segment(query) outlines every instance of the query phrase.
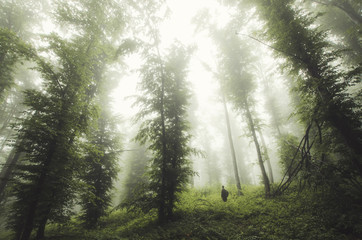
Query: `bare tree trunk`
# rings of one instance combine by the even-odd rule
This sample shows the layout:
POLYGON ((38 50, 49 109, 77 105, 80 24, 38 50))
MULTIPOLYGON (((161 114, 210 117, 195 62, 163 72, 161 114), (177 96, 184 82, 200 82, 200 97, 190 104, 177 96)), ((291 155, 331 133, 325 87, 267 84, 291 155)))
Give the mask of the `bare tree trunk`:
POLYGON ((222 95, 223 104, 225 113, 226 121, 227 126, 228 136, 230 147, 232 157, 234 172, 235 179, 238 191, 238 195, 243 195, 242 191, 241 190, 240 178, 239 177, 237 164, 236 157, 233 140, 232 137, 230 123, 229 116, 226 103, 225 97, 226 96, 222 95))
POLYGON ((259 135, 261 139, 263 148, 264 148, 266 161, 267 163, 268 170, 270 182, 273 183, 274 183, 273 173, 271 164, 270 159, 268 152, 267 146, 266 146, 264 138, 261 130, 259 130, 259 135))
POLYGON ((249 124, 249 127, 252 134, 254 143, 256 148, 258 159, 258 160, 262 175, 264 184, 266 197, 269 197, 270 195, 270 185, 269 181, 264 165, 261 152, 260 147, 256 134, 256 132, 254 124, 249 108, 247 100, 245 100, 245 104, 246 116, 248 120, 249 124))

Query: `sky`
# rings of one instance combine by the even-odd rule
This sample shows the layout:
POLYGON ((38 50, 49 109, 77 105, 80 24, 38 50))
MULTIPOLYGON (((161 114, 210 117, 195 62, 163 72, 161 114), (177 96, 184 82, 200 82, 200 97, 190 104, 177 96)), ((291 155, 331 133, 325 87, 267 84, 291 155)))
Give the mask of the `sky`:
MULTIPOLYGON (((162 38, 161 48, 167 49, 176 39, 186 45, 192 45, 197 46, 189 65, 188 81, 192 84, 192 88, 196 95, 200 108, 206 110, 211 107, 208 103, 217 90, 217 84, 210 73, 204 69, 201 62, 208 62, 210 65, 210 59, 215 59, 214 47, 210 38, 205 34, 195 34, 194 31, 195 26, 191 23, 193 17, 202 9, 207 8, 216 13, 220 22, 226 23, 228 15, 225 8, 221 7, 216 0, 185 0, 181 1, 177 0, 169 0, 167 2, 172 13, 171 17, 164 22, 159 30, 160 30, 162 38)), ((112 95, 113 99, 113 110, 127 119, 136 113, 138 110, 131 107, 134 100, 128 97, 137 93, 137 84, 139 77, 136 70, 140 63, 139 57, 132 55, 125 60, 130 66, 125 76, 121 78, 117 89, 114 90, 112 95)))
MULTIPOLYGON (((185 45, 197 46, 189 64, 188 81, 192 84, 191 88, 197 101, 197 109, 194 114, 200 123, 207 125, 216 110, 222 110, 221 106, 214 106, 220 103, 215 99, 218 89, 218 85, 215 79, 213 79, 212 74, 205 70, 201 62, 205 62, 213 66, 212 60, 215 59, 215 50, 212 41, 207 35, 207 32, 195 34, 195 27, 192 23, 192 19, 196 16, 199 11, 206 8, 216 16, 220 24, 225 24, 228 19, 228 14, 225 8, 219 5, 216 0, 169 0, 167 2, 172 14, 161 26, 159 30, 161 35, 161 48, 166 49, 176 40, 180 41, 185 45)), ((132 107, 135 98, 129 97, 137 94, 137 83, 140 79, 136 70, 140 65, 139 57, 135 55, 130 55, 124 62, 128 63, 129 68, 125 75, 121 78, 117 89, 114 90, 112 95, 113 99, 113 111, 118 115, 122 116, 124 123, 122 129, 132 129, 134 122, 131 120, 138 110, 132 107)), ((219 141, 214 142, 212 145, 222 147, 223 143, 217 136, 221 134, 217 130, 209 128, 209 130, 219 141)), ((127 139, 128 143, 123 147, 126 149, 131 147, 130 139, 127 139)), ((195 166, 201 168, 202 162, 195 166)), ((131 133, 124 134, 130 137, 131 133)))

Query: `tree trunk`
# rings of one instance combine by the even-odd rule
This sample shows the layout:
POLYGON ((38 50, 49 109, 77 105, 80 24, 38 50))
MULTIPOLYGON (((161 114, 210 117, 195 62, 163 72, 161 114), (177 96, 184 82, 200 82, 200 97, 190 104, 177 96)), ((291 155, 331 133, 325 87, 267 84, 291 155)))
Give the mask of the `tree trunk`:
POLYGON ((261 139, 263 148, 264 148, 266 161, 267 163, 268 171, 271 184, 272 183, 274 183, 273 173, 271 164, 270 159, 268 152, 267 146, 266 146, 264 138, 261 129, 259 132, 258 130, 261 139))
MULTIPOLYGON (((353 163, 358 170, 360 175, 362 176, 362 165, 361 160, 362 153, 361 132, 359 128, 355 127, 352 119, 344 113, 344 109, 341 109, 341 107, 333 101, 334 96, 330 93, 328 88, 325 86, 320 84, 317 88, 317 90, 323 105, 328 107, 328 110, 326 118, 330 123, 339 133, 347 146, 349 146, 351 149, 357 156, 351 159, 353 163)), ((317 79, 324 79, 321 75, 315 68, 315 66, 312 66, 309 61, 306 61, 307 65, 307 70, 311 76, 317 79)))
POLYGON ((47 216, 43 218, 40 222, 40 224, 37 231, 36 240, 39 240, 44 239, 45 235, 45 228, 48 218, 47 216))
POLYGON ((161 121, 162 139, 161 137, 162 145, 162 161, 161 172, 162 176, 161 183, 160 197, 159 208, 159 215, 158 213, 159 220, 162 224, 166 219, 166 215, 165 212, 166 204, 165 200, 166 196, 166 177, 167 157, 167 153, 166 132, 165 122, 164 103, 164 90, 165 92, 163 68, 161 61, 161 58, 158 47, 157 45, 157 50, 160 61, 161 77, 161 107, 160 109, 161 121))
MULTIPOLYGON (((3 193, 7 184, 11 177, 11 175, 16 164, 20 158, 24 155, 24 153, 16 151, 16 147, 14 147, 11 151, 7 159, 5 164, 2 169, 0 175, 0 200, 2 200, 3 195, 4 197, 3 193)), ((18 144, 18 140, 17 143, 15 144, 18 144)))
POLYGON ((229 143, 232 157, 234 172, 235 179, 238 191, 238 196, 243 195, 242 191, 241 190, 240 178, 239 177, 238 170, 234 145, 231 132, 230 121, 226 103, 225 96, 223 95, 222 97, 225 115, 227 127, 229 143))
POLYGON ((268 177, 264 166, 261 152, 260 147, 256 134, 256 132, 254 124, 249 108, 247 100, 245 100, 245 104, 246 116, 248 120, 249 124, 249 127, 253 137, 253 139, 257 153, 259 165, 261 170, 262 175, 264 184, 266 197, 269 197, 270 195, 270 186, 268 177))
POLYGON ((2 152, 6 145, 6 144, 12 133, 10 130, 7 135, 5 137, 2 143, 1 144, 0 148, 0 152, 2 152))
POLYGON ((34 222, 36 215, 36 213, 40 199, 40 196, 44 189, 43 190, 44 185, 46 182, 46 178, 49 166, 51 162, 53 155, 55 151, 56 144, 54 141, 52 145, 51 143, 49 154, 41 173, 34 194, 34 199, 30 204, 28 213, 24 226, 21 231, 19 240, 29 240, 32 231, 34 227, 34 222))

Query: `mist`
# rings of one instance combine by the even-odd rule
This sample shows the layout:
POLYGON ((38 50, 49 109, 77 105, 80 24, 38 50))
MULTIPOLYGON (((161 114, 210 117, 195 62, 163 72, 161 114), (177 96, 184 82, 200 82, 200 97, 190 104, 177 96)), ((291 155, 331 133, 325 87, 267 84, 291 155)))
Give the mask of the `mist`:
POLYGON ((335 0, 321 1, 303 0, 269 1, 168 0, 152 1, 123 0, 97 1, 1 0, 0 12, 0 226, 0 239, 92 239, 255 239, 323 239, 322 228, 330 239, 358 239, 361 235, 359 224, 362 167, 361 148, 361 4, 354 0, 340 2, 335 0), (316 220, 313 215, 316 209, 323 209, 316 220), (300 221, 292 220, 294 210, 300 221), (298 231, 290 230, 300 227, 301 222, 306 224, 298 231))

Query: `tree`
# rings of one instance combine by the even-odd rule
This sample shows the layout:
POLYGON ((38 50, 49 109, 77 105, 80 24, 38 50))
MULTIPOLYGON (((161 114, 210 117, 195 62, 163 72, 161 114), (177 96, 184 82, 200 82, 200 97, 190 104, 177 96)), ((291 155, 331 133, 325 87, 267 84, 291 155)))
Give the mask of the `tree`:
POLYGON ((260 145, 256 133, 258 126, 256 126, 256 122, 251 109, 253 102, 253 91, 255 87, 253 81, 253 75, 249 73, 252 61, 252 57, 247 46, 244 45, 231 29, 235 28, 231 22, 225 29, 214 31, 214 38, 220 49, 219 66, 220 66, 219 75, 221 78, 221 85, 225 95, 233 104, 237 111, 243 114, 248 125, 249 131, 252 137, 257 152, 258 160, 262 175, 266 196, 269 196, 270 192, 270 186, 268 177, 265 170, 260 145))
POLYGON ((34 1, 30 0, 25 3, 21 1, 3 1, 0 7, 0 43, 1 47, 0 52, 0 112, 0 161, 5 158, 5 162, 2 165, 0 176, 0 199, 2 200, 7 196, 4 192, 5 188, 11 177, 12 170, 16 163, 19 155, 14 153, 15 151, 14 146, 16 131, 12 126, 16 123, 25 108, 22 104, 23 98, 23 91, 32 87, 34 89, 33 76, 27 68, 34 67, 29 64, 33 59, 35 52, 31 44, 32 36, 31 32, 34 26, 39 26, 40 14, 40 8, 42 5, 42 1, 34 1))
POLYGON ((158 218, 161 223, 168 219, 172 219, 174 206, 177 199, 177 194, 182 191, 192 174, 189 157, 194 150, 188 146, 191 136, 188 134, 189 126, 186 115, 189 95, 188 85, 185 81, 186 73, 186 68, 189 56, 188 49, 177 43, 171 48, 170 53, 162 58, 158 50, 154 53, 149 52, 146 57, 146 61, 140 72, 142 77, 141 88, 143 94, 138 98, 137 102, 141 109, 138 115, 137 120, 143 120, 136 138, 140 143, 144 144, 149 143, 148 149, 153 153, 150 166, 150 190, 154 193, 151 200, 158 209, 158 218))
POLYGON ((126 170, 127 173, 124 185, 125 190, 124 190, 122 198, 121 206, 125 206, 129 209, 150 209, 154 206, 149 206, 148 195, 148 188, 150 181, 147 175, 148 166, 151 159, 145 146, 140 146, 139 144, 135 143, 132 148, 133 149, 127 159, 127 163, 126 170))
POLYGON ((106 214, 106 209, 111 205, 111 195, 110 190, 112 190, 114 180, 117 176, 118 170, 117 164, 118 156, 120 153, 120 140, 119 134, 115 132, 116 126, 115 121, 111 119, 110 114, 106 112, 104 104, 102 110, 95 126, 91 127, 87 134, 87 142, 85 147, 84 166, 82 173, 80 177, 86 185, 87 190, 82 195, 82 200, 81 204, 83 208, 81 217, 84 221, 85 226, 90 229, 94 229, 97 225, 99 218, 106 214))
POLYGON ((342 55, 344 58, 344 64, 348 63, 353 64, 361 64, 362 58, 361 56, 362 48, 360 40, 361 22, 362 17, 358 13, 362 11, 362 5, 356 1, 318 1, 308 0, 310 1, 305 1, 306 9, 311 12, 322 15, 315 20, 320 26, 324 30, 331 35, 332 39, 338 37, 338 40, 331 41, 330 45, 338 51, 342 51, 342 55), (352 14, 352 16, 357 16, 350 18, 346 12, 347 8, 352 14), (342 5, 349 6, 343 9, 342 5))
MULTIPOLYGON (((332 151, 336 154, 341 154, 340 150, 349 152, 348 156, 344 153, 344 157, 337 157, 337 162, 328 162, 340 168, 344 172, 346 168, 351 170, 353 175, 362 175, 361 151, 362 147, 360 122, 358 105, 348 92, 348 88, 356 84, 360 74, 360 68, 346 69, 338 65, 339 57, 338 53, 331 51, 330 45, 325 40, 325 33, 312 27, 314 19, 295 9, 292 5, 294 1, 287 0, 283 1, 275 1, 261 0, 254 3, 258 7, 260 16, 265 20, 266 30, 265 34, 278 55, 283 56, 287 61, 286 65, 291 75, 295 76, 297 86, 296 90, 301 99, 298 109, 299 117, 308 126, 314 123, 315 131, 319 133, 319 145, 332 151), (337 145, 340 147, 332 147, 337 145)), ((326 155, 322 153, 320 161, 326 163, 326 155)))
POLYGON ((29 42, 31 34, 31 29, 39 23, 38 19, 33 16, 39 17, 41 14, 37 11, 42 5, 42 1, 36 1, 30 0, 25 3, 21 1, 6 1, 1 4, 0 9, 0 42, 1 46, 0 53, 0 104, 7 98, 4 95, 5 90, 9 90, 14 84, 14 72, 18 64, 25 60, 29 60, 33 56, 34 52, 29 42))
MULTIPOLYGON (((230 119, 225 96, 225 94, 221 89, 221 97, 224 110, 225 119, 227 130, 227 136, 229 143, 230 150, 234 173, 234 177, 236 184, 237 189, 238 191, 238 195, 243 195, 242 191, 241 190, 241 186, 239 174, 238 164, 236 156, 236 154, 234 146, 234 142, 232 133, 231 128, 230 119)), ((204 63, 204 67, 209 71, 212 72, 211 68, 208 64, 204 63)), ((218 73, 214 72, 213 73, 214 77, 219 78, 221 78, 218 73)), ((211 26, 208 27, 211 28, 211 26)))
MULTIPOLYGON (((16 169, 16 184, 14 188, 15 201, 10 223, 16 233, 16 239, 29 239, 32 229, 37 228, 37 239, 43 238, 45 226, 48 220, 59 220, 67 215, 71 208, 77 188, 74 180, 75 174, 82 164, 78 149, 78 142, 81 136, 87 129, 89 121, 95 113, 95 109, 93 100, 97 91, 103 67, 110 59, 114 59, 116 49, 111 45, 114 36, 112 31, 122 26, 116 24, 119 20, 119 8, 116 2, 80 1, 71 2, 80 8, 74 8, 68 2, 59 2, 57 16, 59 22, 76 26, 85 35, 76 36, 72 39, 62 40, 59 36, 52 34, 46 38, 49 45, 47 49, 50 55, 57 56, 53 63, 37 57, 38 70, 42 75, 44 82, 43 91, 29 90, 25 92, 25 103, 29 108, 28 113, 22 122, 18 137, 21 141, 21 145, 17 146, 17 151, 27 154, 16 169), (109 30, 112 34, 106 35, 109 30), (117 21, 113 20, 117 17, 117 21)), ((116 36, 121 32, 117 31, 116 36)))
POLYGON ((291 134, 283 134, 279 140, 278 148, 278 152, 280 159, 280 163, 282 167, 283 173, 289 178, 293 178, 296 173, 295 170, 297 168, 297 164, 302 161, 298 151, 298 154, 296 159, 295 157, 296 152, 298 149, 298 138, 295 136, 291 134))
POLYGON ((234 148, 234 144, 232 136, 230 122, 229 115, 226 103, 225 97, 223 94, 222 98, 224 109, 228 135, 229 143, 231 151, 233 165, 234 173, 235 178, 238 191, 238 195, 243 195, 242 190, 241 192, 241 187, 238 169, 236 158, 235 150, 234 148))

